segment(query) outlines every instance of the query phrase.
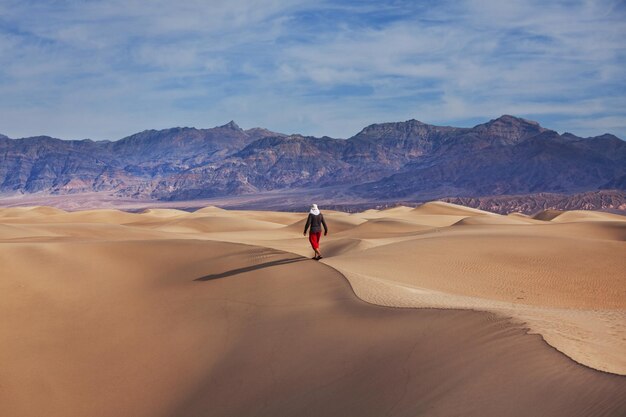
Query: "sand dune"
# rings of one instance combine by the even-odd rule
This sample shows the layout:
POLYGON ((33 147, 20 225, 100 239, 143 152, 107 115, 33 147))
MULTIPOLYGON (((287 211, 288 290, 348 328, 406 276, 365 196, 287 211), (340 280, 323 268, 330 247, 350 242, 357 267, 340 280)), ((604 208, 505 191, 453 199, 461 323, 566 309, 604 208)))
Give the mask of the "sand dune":
MULTIPOLYGON (((104 209, 100 210, 90 210, 70 212, 58 211, 46 211, 45 214, 40 214, 42 210, 30 210, 14 216, 10 221, 14 223, 95 223, 118 224, 129 223, 137 220, 141 218, 140 214, 130 213, 114 209, 104 209)), ((4 209, 1 211, 8 210, 15 210, 13 209, 4 209)))
MULTIPOLYGON (((398 242, 388 236, 384 244, 357 251, 343 251, 340 256, 328 258, 324 261, 346 275, 359 296, 368 302, 393 306, 470 308, 495 312, 516 318, 531 325, 532 330, 541 334, 558 349, 578 361, 594 368, 626 375, 626 357, 618 352, 626 351, 624 332, 626 324, 626 223, 605 220, 574 223, 512 224, 505 216, 477 216, 465 218, 452 227, 442 227, 416 234, 408 240, 406 234, 397 233, 398 242), (563 319, 562 309, 575 309, 583 314, 569 315, 563 319)), ((342 233, 342 239, 350 234, 342 233)))
POLYGON ((413 215, 404 217, 406 220, 425 226, 440 227, 444 227, 452 225, 468 217, 467 216, 461 215, 452 215, 444 214, 440 215, 432 214, 420 214, 410 213, 413 215))
POLYGON ((555 234, 565 237, 574 237, 588 239, 592 240, 596 239, 603 240, 626 241, 626 221, 617 222, 607 221, 598 221, 600 222, 560 223, 552 224, 549 228, 541 227, 536 227, 532 229, 537 233, 546 235, 555 234))
POLYGON ((262 211, 238 211, 234 210, 229 212, 236 216, 243 217, 249 219, 258 220, 281 224, 286 225, 290 225, 301 220, 303 216, 301 213, 280 212, 262 211))
POLYGON ((532 216, 533 219, 545 221, 550 221, 562 214, 565 212, 559 210, 547 209, 549 210, 544 210, 539 212, 532 216))
POLYGON ((526 215, 522 213, 518 213, 514 212, 507 215, 507 217, 520 221, 522 221, 531 224, 540 224, 544 221, 541 220, 535 219, 533 217, 526 215))
POLYGON ((377 212, 383 215, 386 216, 400 215, 412 212, 414 209, 410 207, 402 206, 396 206, 398 207, 387 208, 379 211, 377 212))
POLYGON ((201 215, 202 216, 209 214, 228 215, 229 211, 213 206, 209 206, 196 210, 192 213, 191 213, 190 217, 193 217, 201 215))
POLYGON ((62 216, 55 217, 54 221, 60 221, 76 223, 78 222, 91 223, 108 223, 106 224, 114 223, 119 224, 130 223, 135 221, 143 215, 134 213, 130 213, 115 209, 99 209, 97 210, 90 210, 70 212, 62 216))
POLYGON ((623 216, 615 214, 601 212, 587 211, 576 210, 562 213, 551 220, 553 222, 571 222, 594 221, 594 222, 601 221, 619 221, 626 222, 626 216, 623 216))
MULTIPOLYGON (((392 218, 378 218, 376 219, 371 219, 361 223, 354 227, 350 228, 340 228, 334 233, 338 233, 342 236, 347 236, 361 238, 376 238, 412 234, 426 230, 431 230, 434 226, 420 224, 402 219, 392 218)), ((335 223, 332 223, 333 230, 335 230, 335 223)))
POLYGON ((459 215, 463 216, 484 215, 495 215, 478 209, 453 204, 439 201, 435 201, 433 202, 429 202, 417 207, 412 210, 413 213, 435 215, 459 215))
POLYGON ((370 248, 376 245, 370 240, 354 238, 340 238, 338 239, 333 239, 324 245, 324 256, 329 257, 334 257, 339 255, 356 251, 362 251, 370 248))
POLYGON ((13 224, 15 225, 8 224, 4 224, 0 223, 0 237, 4 240, 10 240, 23 239, 58 236, 56 234, 50 231, 46 230, 41 230, 41 228, 34 227, 31 225, 13 224))
POLYGON ((185 218, 172 220, 156 227, 158 230, 182 233, 215 232, 237 231, 248 230, 259 230, 272 229, 282 227, 282 225, 274 223, 261 221, 257 220, 236 218, 229 216, 205 216, 207 217, 185 218))
POLYGON ((522 225, 533 224, 525 219, 511 216, 491 215, 474 215, 476 216, 466 217, 453 224, 456 226, 467 225, 522 225))
POLYGON ((56 215, 61 214, 65 214, 66 212, 57 208, 49 207, 36 206, 34 207, 22 207, 2 208, 0 211, 0 218, 39 218, 42 216, 56 215))
POLYGON ((343 269, 449 293, 509 302, 521 302, 526 304, 568 308, 626 308, 625 283, 626 259, 623 242, 551 237, 545 238, 519 233, 513 236, 481 230, 459 234, 440 231, 422 234, 413 239, 378 247, 328 260, 334 266, 339 266, 343 269))
POLYGON ((547 220, 494 215, 445 203, 432 203, 413 209, 406 207, 352 214, 326 212, 331 234, 322 240, 323 262, 310 261, 311 251, 302 233, 305 214, 231 211, 211 207, 191 213, 175 210, 149 210, 139 214, 107 210, 68 213, 46 208, 0 209, 0 358, 0 415, 5 416, 311 416, 453 415, 476 416, 553 416, 626 415, 626 377, 593 370, 626 375, 626 222, 601 213, 565 213, 547 220), (437 307, 432 309, 392 307, 437 307))
POLYGON ((373 210, 369 210, 362 213, 357 213, 353 215, 367 220, 386 220, 397 219, 422 225, 436 227, 449 226, 471 216, 499 216, 494 214, 475 209, 464 207, 442 202, 431 202, 415 208, 401 206, 379 211, 373 210))
POLYGON ((146 209, 141 212, 141 214, 147 216, 164 217, 168 218, 175 217, 187 216, 189 213, 182 210, 174 209, 146 209))

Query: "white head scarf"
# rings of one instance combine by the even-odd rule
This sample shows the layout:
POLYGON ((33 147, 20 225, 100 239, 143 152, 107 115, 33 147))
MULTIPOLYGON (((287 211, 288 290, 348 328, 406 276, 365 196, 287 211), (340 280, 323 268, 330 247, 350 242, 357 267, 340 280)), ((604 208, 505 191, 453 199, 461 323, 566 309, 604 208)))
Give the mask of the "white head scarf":
POLYGON ((319 215, 320 213, 319 209, 318 208, 317 204, 312 204, 310 209, 310 213, 314 215, 319 215))

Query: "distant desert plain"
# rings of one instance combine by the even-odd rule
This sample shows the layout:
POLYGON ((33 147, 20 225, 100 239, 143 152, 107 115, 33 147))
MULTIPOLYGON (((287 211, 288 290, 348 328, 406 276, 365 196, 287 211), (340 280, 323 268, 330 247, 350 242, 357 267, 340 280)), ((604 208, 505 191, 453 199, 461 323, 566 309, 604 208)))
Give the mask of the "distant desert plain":
POLYGON ((626 216, 590 211, 544 211, 531 217, 520 214, 501 215, 441 202, 430 202, 416 208, 401 207, 350 214, 323 210, 330 232, 321 242, 322 261, 310 260, 313 253, 303 233, 306 213, 225 210, 211 206, 192 212, 173 209, 149 209, 137 214, 107 208, 69 212, 49 207, 0 207, 0 415, 13 417, 206 416, 626 416, 626 216))

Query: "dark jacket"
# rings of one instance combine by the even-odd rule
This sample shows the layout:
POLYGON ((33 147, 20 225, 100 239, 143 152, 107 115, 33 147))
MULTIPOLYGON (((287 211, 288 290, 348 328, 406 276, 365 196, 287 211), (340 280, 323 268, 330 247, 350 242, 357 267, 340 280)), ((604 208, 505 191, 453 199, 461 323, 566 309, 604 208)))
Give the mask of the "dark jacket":
POLYGON ((322 232, 322 224, 326 234, 328 230, 326 223, 324 219, 323 214, 315 215, 309 213, 305 226, 304 231, 305 235, 310 225, 310 230, 312 233, 317 232, 322 232))

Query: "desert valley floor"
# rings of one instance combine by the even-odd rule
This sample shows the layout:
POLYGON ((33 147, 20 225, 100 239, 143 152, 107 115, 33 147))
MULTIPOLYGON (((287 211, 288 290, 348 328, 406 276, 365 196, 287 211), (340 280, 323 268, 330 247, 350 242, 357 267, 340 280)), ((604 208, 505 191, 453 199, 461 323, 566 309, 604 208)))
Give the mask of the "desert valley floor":
POLYGON ((626 416, 626 216, 596 212, 543 212, 533 217, 516 214, 504 216, 435 201, 416 208, 401 207, 350 214, 323 210, 331 233, 322 239, 323 260, 314 262, 308 240, 302 235, 306 214, 257 211, 229 211, 210 206, 191 213, 172 209, 150 209, 138 214, 106 209, 70 212, 48 207, 0 207, 0 415, 13 417, 296 416, 626 416))

